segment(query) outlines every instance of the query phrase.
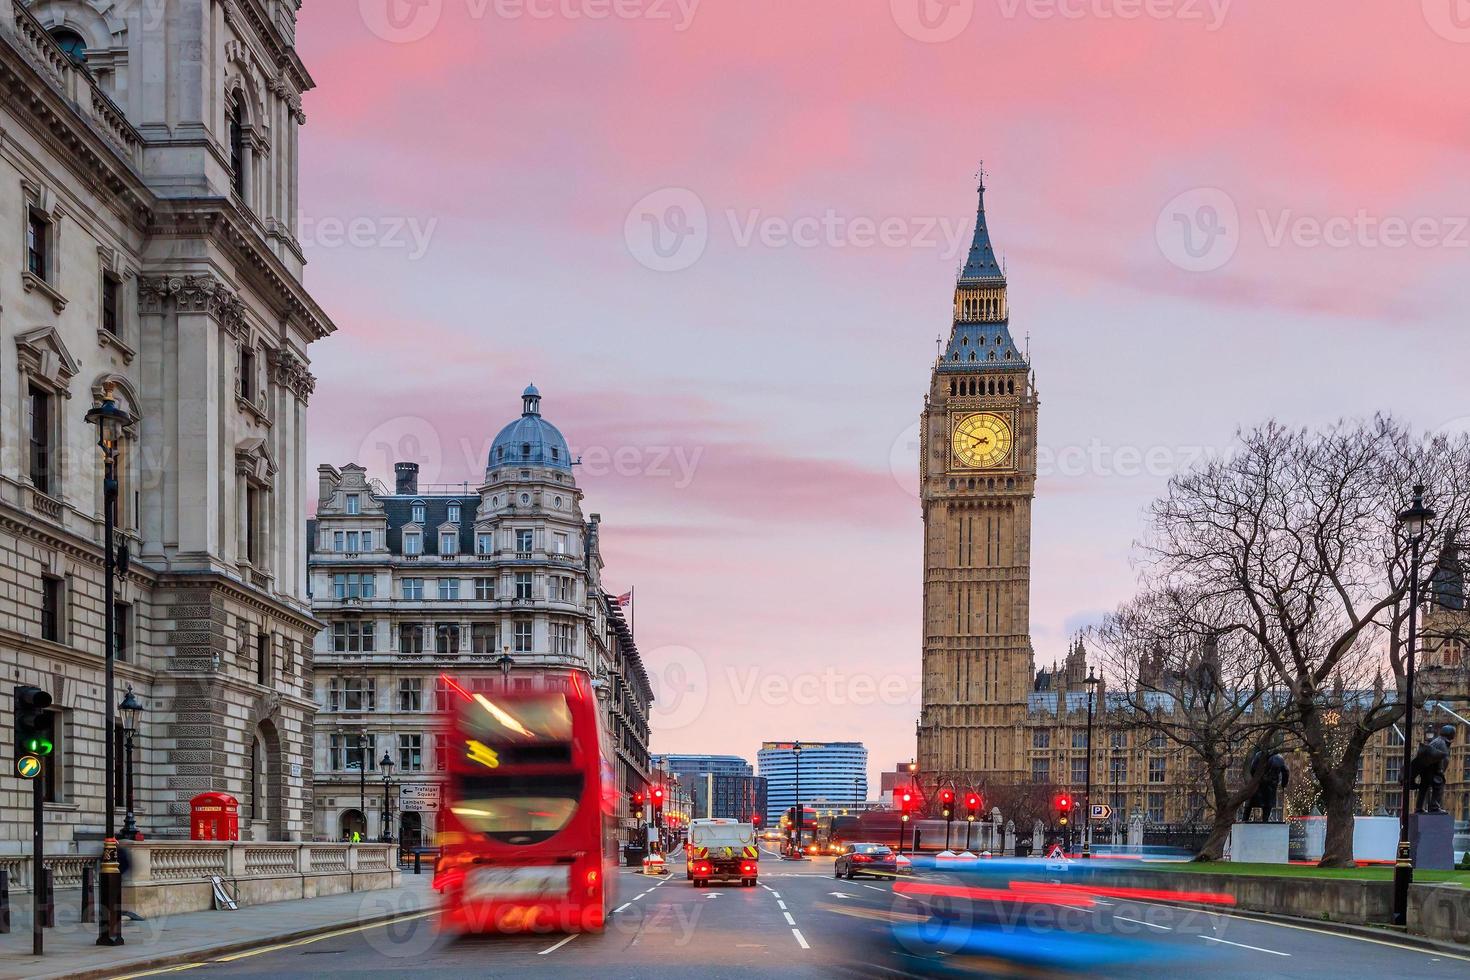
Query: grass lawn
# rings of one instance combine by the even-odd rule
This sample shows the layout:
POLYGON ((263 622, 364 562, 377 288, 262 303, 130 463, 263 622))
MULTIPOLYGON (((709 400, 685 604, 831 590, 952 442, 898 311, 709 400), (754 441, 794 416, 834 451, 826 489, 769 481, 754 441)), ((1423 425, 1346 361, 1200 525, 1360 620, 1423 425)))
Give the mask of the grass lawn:
MULTIPOLYGON (((1382 865, 1352 868, 1319 868, 1312 864, 1267 864, 1216 862, 1159 862, 1147 864, 1150 869, 1170 871, 1264 876, 1310 877, 1370 880, 1392 880, 1394 867, 1382 865)), ((1415 882, 1452 882, 1470 887, 1470 871, 1445 871, 1415 870, 1414 877, 1415 882)))

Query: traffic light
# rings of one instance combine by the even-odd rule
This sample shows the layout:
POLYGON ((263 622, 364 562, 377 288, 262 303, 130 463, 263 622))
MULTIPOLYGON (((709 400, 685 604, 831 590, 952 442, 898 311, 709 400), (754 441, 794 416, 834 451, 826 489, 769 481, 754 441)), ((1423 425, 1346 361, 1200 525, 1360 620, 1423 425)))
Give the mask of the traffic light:
POLYGON ((1072 805, 1072 799, 1066 794, 1061 794, 1056 797, 1055 803, 1059 825, 1063 827, 1067 826, 1069 822, 1072 805))
POLYGON ((978 818, 982 803, 981 798, 978 793, 971 792, 966 795, 965 803, 967 814, 967 820, 974 821, 978 818))
POLYGON ((946 820, 952 820, 954 813, 954 808, 955 794, 953 790, 947 787, 940 790, 939 795, 941 806, 941 816, 946 820))
POLYGON ((641 791, 637 791, 632 794, 632 802, 634 818, 640 821, 644 820, 644 795, 641 791))
POLYGON ((653 812, 655 823, 661 824, 663 815, 664 791, 662 787, 655 787, 652 791, 653 812))
POLYGON ((14 760, 19 774, 26 775, 21 770, 22 759, 27 756, 43 758, 51 755, 54 750, 54 716, 48 710, 53 700, 49 693, 37 687, 26 685, 17 685, 14 690, 14 760))

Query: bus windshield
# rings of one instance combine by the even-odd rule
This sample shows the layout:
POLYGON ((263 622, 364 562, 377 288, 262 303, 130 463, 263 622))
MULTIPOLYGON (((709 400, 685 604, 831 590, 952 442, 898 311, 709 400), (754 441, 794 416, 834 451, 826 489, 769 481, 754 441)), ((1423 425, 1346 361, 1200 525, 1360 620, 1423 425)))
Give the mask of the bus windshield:
POLYGON ((547 775, 468 776, 459 779, 451 811, 468 830, 483 834, 488 838, 515 845, 528 845, 544 841, 567 825, 575 813, 584 788, 583 776, 577 772, 547 775))

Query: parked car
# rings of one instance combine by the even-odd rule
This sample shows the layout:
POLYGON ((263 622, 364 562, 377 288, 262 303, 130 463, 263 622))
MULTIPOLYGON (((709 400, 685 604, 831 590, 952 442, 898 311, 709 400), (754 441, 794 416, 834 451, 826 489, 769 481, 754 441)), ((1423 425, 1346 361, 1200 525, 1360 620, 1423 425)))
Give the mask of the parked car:
POLYGON ((912 870, 907 859, 895 853, 891 847, 882 844, 858 842, 845 845, 834 861, 834 877, 851 879, 860 874, 877 877, 892 876, 912 870))

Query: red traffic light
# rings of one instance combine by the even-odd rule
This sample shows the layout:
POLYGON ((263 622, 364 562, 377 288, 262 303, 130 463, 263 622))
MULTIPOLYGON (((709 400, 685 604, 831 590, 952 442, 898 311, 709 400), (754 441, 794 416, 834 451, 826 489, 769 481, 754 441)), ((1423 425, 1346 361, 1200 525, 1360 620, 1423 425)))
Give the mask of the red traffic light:
POLYGON ((967 794, 965 803, 968 809, 973 810, 978 810, 981 805, 981 800, 978 794, 974 793, 967 794))
POLYGON ((1056 799, 1056 806, 1058 810, 1066 811, 1071 809, 1071 801, 1069 797, 1065 795, 1059 795, 1056 799))
POLYGON ((940 791, 940 802, 947 805, 953 802, 955 798, 955 794, 953 790, 948 788, 945 788, 940 791))
POLYGON ((644 801, 644 796, 642 792, 634 792, 632 795, 632 802, 636 805, 641 805, 644 801))
POLYGON ((652 792, 653 799, 655 803, 662 803, 664 796, 664 792, 662 788, 655 788, 652 792))

